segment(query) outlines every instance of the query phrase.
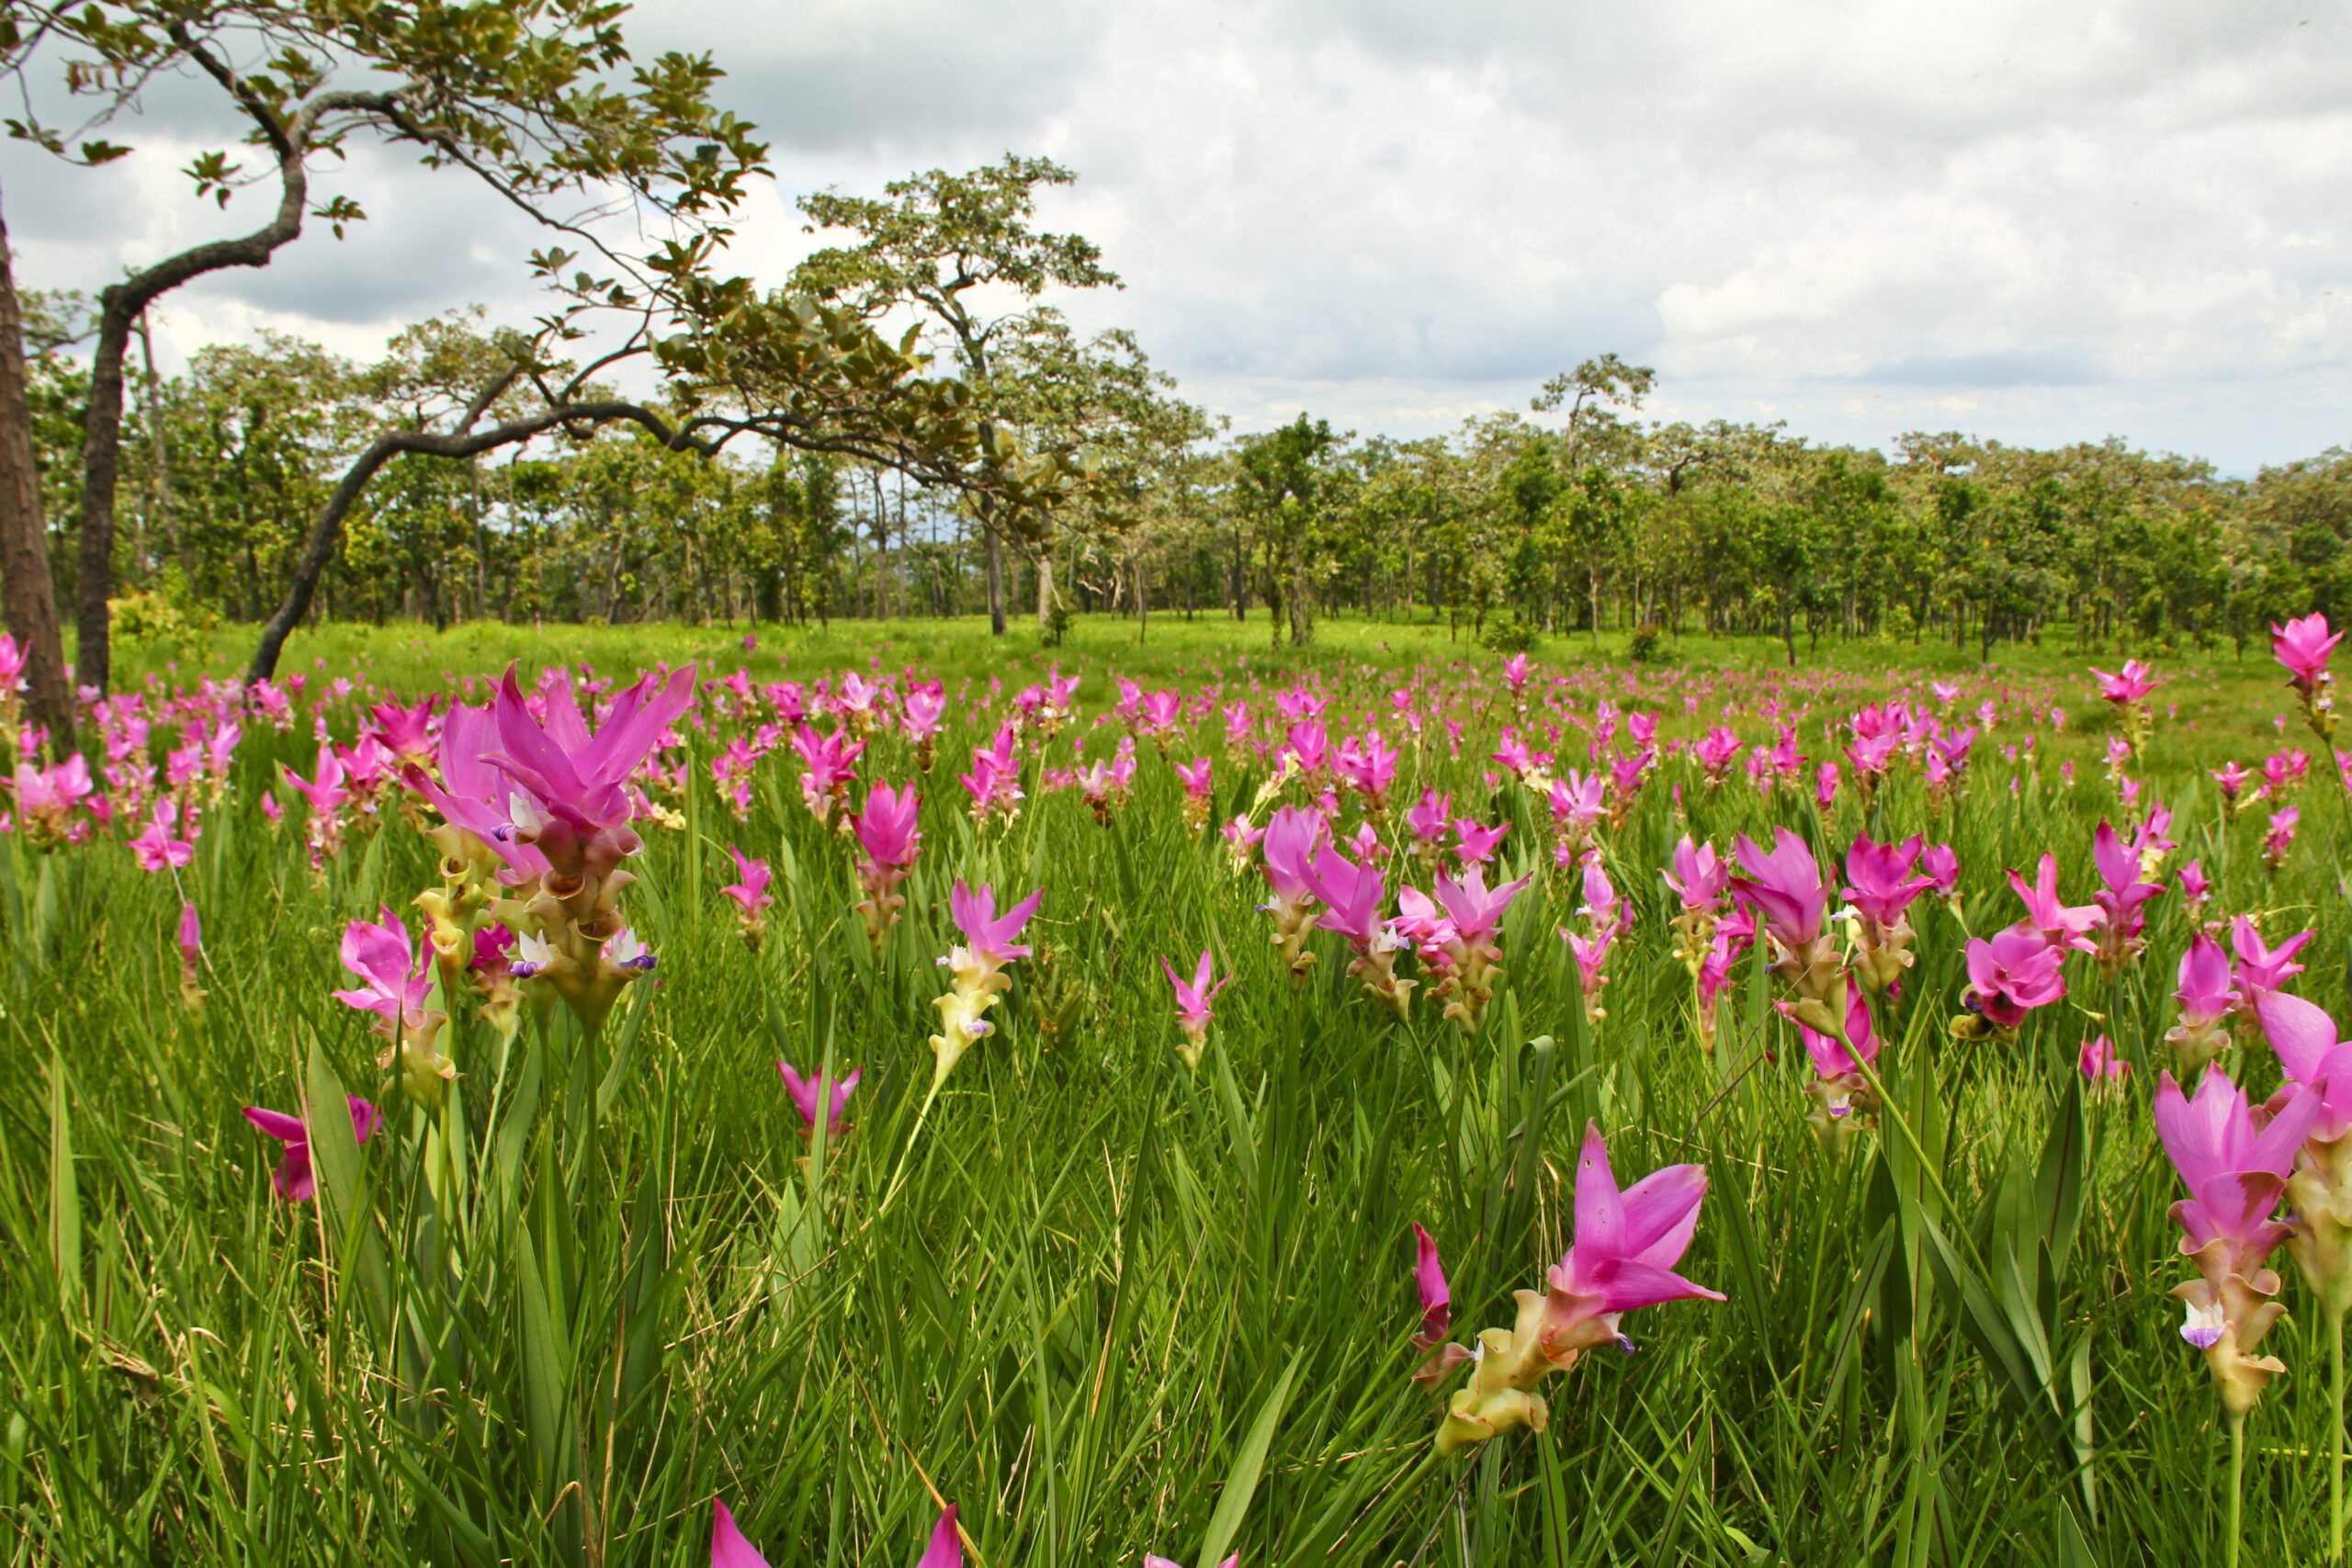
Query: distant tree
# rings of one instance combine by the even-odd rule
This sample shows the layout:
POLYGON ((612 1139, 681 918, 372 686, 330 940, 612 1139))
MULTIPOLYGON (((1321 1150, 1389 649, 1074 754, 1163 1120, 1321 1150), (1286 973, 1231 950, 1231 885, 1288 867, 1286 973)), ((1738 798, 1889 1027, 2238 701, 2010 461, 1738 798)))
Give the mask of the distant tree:
MULTIPOLYGON (((1120 288, 1120 278, 1102 265, 1099 248, 1080 235, 1038 231, 1033 225, 1039 189, 1074 184, 1076 174, 1047 158, 1008 155, 998 163, 960 175, 938 169, 887 184, 881 198, 853 197, 831 190, 806 196, 798 203, 811 231, 842 231, 853 243, 819 251, 800 263, 794 283, 822 299, 845 302, 871 320, 912 311, 920 327, 941 338, 980 401, 977 411, 983 452, 1002 464, 1017 460, 1011 409, 1001 400, 996 361, 1001 343, 1039 328, 1038 301, 1049 288, 1120 288), (1023 302, 1020 310, 991 315, 985 301, 1001 293, 1023 302)), ((1002 636, 1006 626, 1003 549, 1009 534, 1029 547, 1046 524, 1042 513, 1006 507, 997 495, 975 492, 975 508, 987 549, 988 593, 992 633, 1002 636)), ((1041 555, 1040 614, 1053 594, 1051 556, 1041 555)))

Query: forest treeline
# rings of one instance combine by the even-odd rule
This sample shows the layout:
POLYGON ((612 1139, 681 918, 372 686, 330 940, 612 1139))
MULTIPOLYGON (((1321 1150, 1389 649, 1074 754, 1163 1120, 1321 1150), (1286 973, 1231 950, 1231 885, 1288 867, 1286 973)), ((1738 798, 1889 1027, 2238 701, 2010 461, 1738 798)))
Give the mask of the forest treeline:
MULTIPOLYGON (((1989 650, 2061 622, 2084 640, 2240 640, 2291 613, 2352 609, 2352 454, 2340 450, 2232 479, 2206 462, 2108 443, 2035 450, 1948 433, 1903 434, 1889 450, 1813 445, 1778 426, 1643 421, 1650 372, 1607 355, 1553 383, 1528 412, 1474 418, 1449 435, 1409 441, 1350 436, 1310 416, 1264 434, 1218 433, 1148 373, 1130 378, 1142 417, 1098 419, 1069 438, 1115 451, 1001 561, 1001 598, 1052 630, 1059 611, 1264 616, 1272 638, 1308 641, 1318 616, 1436 617, 1481 640, 1641 628, 1770 635, 1797 655, 1825 637, 1939 637, 1989 650)), ((969 495, 885 465, 814 452, 675 451, 638 427, 607 426, 460 461, 404 456, 381 471, 347 518, 312 611, 347 619, 771 622, 959 615, 989 608, 989 548, 969 495)), ((209 618, 260 622, 281 600, 313 522, 360 448, 385 426, 420 423, 499 352, 476 316, 459 314, 412 327, 374 364, 355 364, 292 337, 203 348, 179 375, 141 369, 127 415, 117 567, 134 635, 209 618)), ((72 584, 85 366, 72 354, 74 301, 36 298, 35 411, 53 570, 72 584)))

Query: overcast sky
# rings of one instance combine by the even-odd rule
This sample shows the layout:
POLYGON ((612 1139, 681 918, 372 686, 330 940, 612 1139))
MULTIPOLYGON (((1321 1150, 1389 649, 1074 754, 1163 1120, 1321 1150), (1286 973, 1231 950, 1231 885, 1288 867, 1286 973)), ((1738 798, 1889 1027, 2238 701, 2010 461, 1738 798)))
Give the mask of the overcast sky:
MULTIPOLYGON (((1082 325, 1130 324, 1188 395, 1247 430, 1308 410, 1360 432, 1423 434, 1525 400, 1544 376, 1607 349, 1658 368, 1660 416, 1778 420, 1814 438, 1881 444, 1905 429, 1962 429, 2024 444, 2103 437, 2204 455, 2240 473, 2352 438, 2352 3, 1778 3, 1752 0, 1622 6, 1588 0, 836 0, 772 6, 651 0, 630 26, 638 50, 710 49, 730 74, 721 97, 774 139, 777 182, 742 225, 736 267, 778 279, 805 247, 792 197, 825 184, 864 192, 914 168, 975 166, 1011 150, 1051 154, 1082 175, 1044 215, 1098 241, 1126 289, 1069 306, 1082 325)), ((267 271, 223 276, 171 297, 164 319, 175 349, 275 326, 361 355, 400 323, 469 300, 518 322, 535 308, 519 260, 535 237, 457 177, 367 159, 323 182, 361 198, 373 219, 340 245, 319 231, 267 271)), ((28 284, 84 287, 261 210, 250 194, 222 217, 194 202, 175 170, 203 141, 204 96, 155 93, 150 118, 179 138, 97 174, 45 167, 13 144, 0 151, 7 218, 28 284)))

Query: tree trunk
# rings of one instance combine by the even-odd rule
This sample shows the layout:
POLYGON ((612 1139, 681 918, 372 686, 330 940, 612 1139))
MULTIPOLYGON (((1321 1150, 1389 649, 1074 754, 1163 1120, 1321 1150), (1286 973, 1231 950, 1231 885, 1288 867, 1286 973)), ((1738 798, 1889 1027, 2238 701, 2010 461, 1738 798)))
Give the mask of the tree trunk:
POLYGON ((1003 545, 994 527, 984 526, 986 595, 992 637, 1006 636, 1006 617, 1003 545))
POLYGON ((110 599, 123 393, 123 361, 134 312, 126 312, 124 287, 116 284, 102 292, 84 438, 84 471, 79 551, 76 679, 79 684, 103 692, 108 688, 110 671, 110 599))
POLYGON ((6 623, 23 651, 30 716, 62 743, 72 732, 73 713, 40 506, 38 472, 32 445, 21 309, 16 289, 4 216, 0 218, 0 596, 5 598, 6 623))
POLYGON ((1036 619, 1039 631, 1044 634, 1049 630, 1052 608, 1057 597, 1055 583, 1055 566, 1050 545, 1040 549, 1037 558, 1036 619))

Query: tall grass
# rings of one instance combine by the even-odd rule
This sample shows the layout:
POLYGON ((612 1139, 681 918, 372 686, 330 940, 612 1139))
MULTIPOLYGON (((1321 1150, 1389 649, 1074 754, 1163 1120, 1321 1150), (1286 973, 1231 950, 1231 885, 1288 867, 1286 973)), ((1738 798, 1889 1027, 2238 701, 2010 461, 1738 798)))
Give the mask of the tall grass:
MULTIPOLYGON (((953 774, 997 720, 983 643, 962 630, 883 655, 976 680, 925 777, 897 737, 876 739, 863 778, 918 782, 925 838, 903 923, 869 952, 844 844, 802 808, 786 750, 763 762, 749 819, 732 821, 707 787, 713 737, 687 729, 682 828, 650 826, 628 908, 661 964, 594 1040, 557 1011, 508 1045, 450 998, 458 1085, 430 1116, 388 1085, 357 1015, 332 1000, 342 926, 435 883, 434 851, 396 809, 313 880, 294 833, 258 811, 280 761, 309 771, 307 738, 254 733, 180 882, 205 916, 207 1009, 184 1009, 172 936, 181 892, 109 840, 54 853, 0 844, 0 1500, 14 1562, 699 1563, 718 1495, 773 1563, 912 1562, 943 1502, 959 1503, 971 1560, 992 1567, 1139 1562, 1366 1564, 2189 1562, 2219 1554, 2228 1438, 2201 1364, 2177 1336, 2176 1187, 2148 1112, 2188 920, 2174 893, 2154 906, 2148 953, 2110 987, 2086 961, 2013 1043, 1952 1042, 1964 941, 2017 917, 2003 872, 2053 850, 2072 902, 2087 895, 2091 827, 2120 810, 2096 761, 2101 716, 2069 660, 1968 680, 1962 705, 2003 704, 1963 795, 1937 807, 1910 773, 1861 810, 1700 781, 1670 758, 1604 854, 1637 917, 1592 1026, 1560 939, 1578 893, 1545 863, 1543 811, 1484 760, 1507 713, 1490 659, 1367 627, 1314 661, 1335 739, 1405 681, 1465 728, 1458 758, 1434 718, 1395 792, 1451 787, 1463 812, 1512 822, 1502 859, 1534 880, 1504 924, 1509 978, 1475 1039, 1419 998, 1406 1024, 1359 992, 1334 942, 1296 988, 1266 939, 1262 879, 1185 828, 1173 773, 1146 747, 1136 795, 1104 828, 1072 790, 1037 788, 1010 830, 976 832, 953 774), (1682 830, 1720 843, 1795 826, 1830 863, 1858 829, 1952 842, 1963 867, 1958 908, 1924 904, 1874 1130, 1833 1156, 1805 1127, 1807 1059, 1751 964, 1703 1049, 1657 873, 1682 830), (1698 1160, 1713 1180, 1684 1271, 1728 1295, 1629 1317, 1633 1353, 1600 1352, 1552 1384, 1553 1425, 1438 1461, 1438 1401, 1413 1382, 1412 1223, 1443 1246, 1460 1333, 1499 1323, 1569 1240, 1577 1140, 1599 1124, 1623 1177, 1698 1160), (955 878, 1046 895, 1008 1000, 915 1139, 955 878), (363 1149, 336 1117, 312 1117, 319 1201, 282 1202, 242 1106, 332 1106, 348 1090, 378 1100, 389 1121, 363 1149), (1199 1072, 1182 1066, 1161 960, 1210 948, 1233 974, 1199 1072), (865 1070, 841 1135, 811 1138, 778 1084, 777 1056, 808 1072, 865 1070), (775 864, 778 902, 756 953, 718 896, 730 841, 775 864), (2086 1092, 2075 1053, 2103 1031, 2135 1069, 2118 1091, 2086 1092), (2073 714, 2063 733, 2030 711, 2055 695, 2073 714), (2039 766, 2002 756, 2035 732, 2039 766)), ((2224 820, 2205 768, 2278 745, 2268 675, 2181 665, 2143 775, 2218 887, 2215 911, 2266 911, 2272 935, 2316 926, 2303 995, 2344 1001, 2346 813, 2319 761, 2288 864, 2264 870, 2261 812, 2224 820)), ((2327 1533, 2326 1328, 2291 1279, 2273 1347, 2291 1368, 2253 1417, 2246 1465, 2246 1562, 2321 1561, 2327 1533)), ((1578 668, 1561 702, 1585 718, 1600 695, 1770 740, 1762 703, 1804 704, 1806 750, 1852 705, 1920 682, 1866 662, 1791 677, 1692 650, 1665 672, 1578 668)), ((417 693, 507 657, 741 658, 715 634, 656 631, 503 646, 333 633, 328 669, 417 693)), ((1265 704, 1284 666, 1198 626, 1137 651, 1105 637, 1067 652, 1099 713, 1107 665, 1265 704)), ((759 679, 867 662, 848 634, 763 646, 759 679)), ((1227 762, 1212 716, 1180 754, 1216 754, 1219 816, 1248 807, 1266 771, 1227 762)), ((2278 1079, 2266 1053, 2239 1050, 2227 1064, 2260 1094, 2278 1079)), ((1047 655, 1001 671, 1007 694, 1047 655)))

